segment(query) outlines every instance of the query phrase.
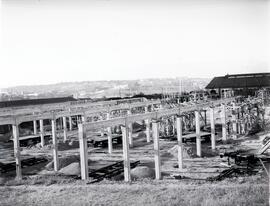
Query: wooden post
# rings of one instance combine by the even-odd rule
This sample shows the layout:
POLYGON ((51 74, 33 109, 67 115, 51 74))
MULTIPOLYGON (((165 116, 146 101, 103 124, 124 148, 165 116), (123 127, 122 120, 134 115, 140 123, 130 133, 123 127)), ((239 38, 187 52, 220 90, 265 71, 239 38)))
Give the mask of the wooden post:
POLYGON ((73 117, 69 116, 69 130, 72 131, 72 118, 73 117))
POLYGON ((226 105, 224 104, 222 104, 221 118, 222 130, 222 141, 226 141, 227 139, 226 123, 226 105))
POLYGON ((130 168, 129 151, 128 134, 126 126, 121 126, 122 136, 123 153, 124 165, 124 179, 126 182, 130 182, 131 181, 130 168))
POLYGON ((145 120, 146 126, 146 136, 147 142, 148 142, 152 141, 150 139, 150 120, 148 119, 145 120))
POLYGON ((155 171, 156 179, 159 180, 161 179, 161 164, 160 157, 159 140, 159 130, 158 123, 157 121, 153 121, 152 123, 152 127, 153 133, 152 131, 154 143, 154 150, 155 158, 154 156, 155 162, 155 171))
POLYGON ((63 120, 63 138, 65 142, 67 139, 67 125, 66 118, 64 115, 63 120))
POLYGON ((83 180, 87 180, 89 175, 88 174, 88 155, 87 140, 84 126, 82 125, 84 124, 79 124, 78 127, 79 140, 80 152, 80 156, 81 174, 81 179, 83 180))
POLYGON ((177 117, 176 122, 177 135, 178 145, 178 166, 181 171, 183 168, 183 150, 182 135, 182 119, 181 117, 177 117))
POLYGON ((196 132, 196 142, 197 156, 201 157, 201 143, 200 128, 200 120, 199 111, 195 111, 195 116, 196 132))
POLYGON ((18 179, 22 179, 21 161, 20 154, 20 149, 19 134, 19 130, 18 125, 14 124, 13 126, 12 124, 13 135, 14 151, 15 160, 16 164, 16 178, 18 179))
POLYGON ((56 123, 55 119, 53 119, 51 120, 52 128, 52 132, 53 148, 53 153, 54 167, 54 171, 58 171, 59 170, 59 166, 58 151, 58 145, 56 135, 56 123))
POLYGON ((108 145, 108 153, 111 154, 112 154, 113 147, 112 140, 112 129, 113 128, 109 127, 107 129, 108 145))
POLYGON ((212 150, 215 150, 216 148, 216 144, 215 129, 215 123, 214 112, 214 108, 212 107, 210 107, 210 117, 211 133, 211 146, 212 150))
POLYGON ((44 133, 44 124, 43 119, 41 119, 39 120, 40 124, 40 133, 41 145, 43 148, 45 144, 44 133))
POLYGON ((37 135, 37 123, 35 119, 33 122, 33 125, 34 135, 37 135))

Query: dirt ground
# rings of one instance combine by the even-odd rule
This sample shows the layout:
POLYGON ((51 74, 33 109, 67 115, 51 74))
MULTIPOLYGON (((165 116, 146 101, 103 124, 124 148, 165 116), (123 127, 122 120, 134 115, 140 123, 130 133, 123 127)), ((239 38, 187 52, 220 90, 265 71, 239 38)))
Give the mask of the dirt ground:
MULTIPOLYGON (((8 179, 0 179, 0 205, 268 205, 269 189, 268 179, 264 170, 261 166, 258 173, 252 176, 244 175, 240 177, 232 177, 219 182, 209 182, 206 178, 216 176, 224 170, 229 168, 226 158, 220 158, 219 152, 225 150, 229 151, 241 149, 249 152, 253 152, 260 148, 263 137, 269 134, 269 129, 254 136, 244 136, 240 137, 236 140, 231 140, 225 143, 217 141, 217 150, 212 153, 209 142, 202 143, 202 158, 195 157, 195 143, 186 143, 184 148, 189 148, 193 155, 184 151, 184 169, 180 171, 177 167, 177 150, 175 149, 176 141, 160 140, 161 168, 163 180, 161 181, 146 179, 135 181, 129 184, 122 181, 104 180, 98 183, 93 184, 63 176, 59 176, 54 172, 47 176, 37 174, 45 169, 45 164, 24 169, 22 173, 26 176, 24 180, 20 181, 13 180, 12 174, 8 179), (181 179, 176 179, 172 176, 181 176, 181 179), (33 170, 36 174, 33 177, 33 170)), ((130 157, 131 161, 135 161, 139 160, 142 165, 154 168, 154 158, 153 143, 147 143, 144 132, 134 133, 134 147, 130 149, 130 157)), ((89 147, 88 151, 89 165, 91 171, 122 160, 123 155, 121 145, 114 145, 113 154, 108 154, 107 148, 97 148, 89 147)), ((49 146, 44 148, 25 148, 22 152, 22 156, 45 156, 51 159, 52 150, 49 146)), ((70 147, 62 145, 62 149, 58 152, 60 157, 79 155, 78 145, 75 144, 70 147)))

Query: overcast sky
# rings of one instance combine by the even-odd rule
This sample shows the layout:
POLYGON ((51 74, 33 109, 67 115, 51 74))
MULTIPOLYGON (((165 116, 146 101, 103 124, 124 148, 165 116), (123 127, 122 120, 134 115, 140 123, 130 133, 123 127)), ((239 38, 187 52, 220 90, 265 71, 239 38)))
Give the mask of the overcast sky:
POLYGON ((210 77, 227 74, 253 72, 269 72, 270 58, 270 13, 269 1, 263 0, 184 0, 180 1, 166 0, 162 1, 146 0, 121 1, 109 0, 68 0, 1 0, 1 25, 0 68, 1 73, 0 88, 18 85, 42 84, 71 81, 131 79, 165 77, 179 77, 183 76, 196 77, 210 77))

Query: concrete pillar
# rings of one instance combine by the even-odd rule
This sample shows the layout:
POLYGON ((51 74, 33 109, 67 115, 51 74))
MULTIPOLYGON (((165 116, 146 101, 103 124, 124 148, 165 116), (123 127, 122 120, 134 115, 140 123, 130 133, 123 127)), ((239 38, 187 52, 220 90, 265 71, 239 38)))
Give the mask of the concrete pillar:
POLYGON ((183 150, 182 135, 182 119, 181 117, 177 117, 176 122, 177 137, 178 145, 178 166, 181 171, 183 168, 183 150))
POLYGON ((237 130, 236 115, 236 108, 235 103, 233 103, 232 118, 232 124, 233 136, 232 134, 233 138, 233 139, 237 139, 237 130))
POLYGON ((238 127, 238 134, 241 134, 241 123, 239 119, 237 123, 238 127))
POLYGON ((111 154, 112 154, 113 147, 112 140, 112 129, 113 128, 109 127, 107 129, 108 145, 108 153, 111 154))
POLYGON ((106 113, 106 120, 109 120, 110 118, 110 113, 108 113, 110 112, 106 113))
POLYGON ((67 125, 66 118, 64 115, 63 120, 63 138, 65 142, 67 139, 67 125))
POLYGON ((45 144, 44 133, 44 124, 43 119, 41 119, 39 120, 40 124, 40 133, 41 145, 43 148, 45 144))
POLYGON ((152 141, 150 139, 150 120, 148 119, 145 120, 146 126, 146 138, 147 142, 148 142, 152 141))
POLYGON ((192 114, 190 112, 189 116, 190 128, 193 128, 194 124, 194 119, 192 114))
POLYGON ((245 122, 243 121, 241 122, 241 126, 242 132, 240 133, 245 134, 246 133, 245 122))
POLYGON ((69 130, 72 131, 72 118, 73 117, 69 116, 69 130))
POLYGON ((166 136, 169 136, 169 121, 167 118, 165 121, 165 132, 166 136))
POLYGON ((146 105, 144 109, 146 114, 148 111, 148 106, 147 107, 146 105))
POLYGON ((186 116, 181 117, 184 119, 182 119, 184 123, 184 130, 187 131, 188 130, 187 123, 186 116))
POLYGON ((156 179, 159 180, 161 179, 161 164, 160 157, 159 140, 159 131, 158 122, 154 121, 152 123, 152 130, 154 131, 152 131, 154 143, 154 151, 155 167, 155 171, 156 179))
POLYGON ((19 130, 18 125, 12 125, 13 137, 14 148, 14 152, 16 167, 16 178, 18 179, 22 179, 21 161, 20 153, 20 149, 19 134, 19 130))
POLYGON ((52 128, 52 132, 53 148, 53 153, 54 167, 54 171, 58 171, 59 170, 59 166, 58 151, 58 146, 56 134, 56 120, 54 119, 51 120, 52 128))
POLYGON ((122 136, 123 153, 124 165, 124 179, 126 182, 130 182, 131 181, 130 168, 129 151, 128 134, 127 128, 125 126, 121 126, 122 136))
POLYGON ((86 118, 87 119, 85 114, 81 115, 81 122, 84 123, 86 122, 86 118))
POLYGON ((172 117, 172 134, 175 135, 175 126, 176 122, 175 124, 175 119, 173 115, 172 117))
MULTIPOLYGON (((129 123, 128 128, 128 135, 129 143, 130 147, 133 147, 133 142, 132 131, 133 133, 132 123, 129 123)), ((130 109, 129 111, 128 109, 127 115, 128 113, 128 116, 132 114, 130 109)))
POLYGON ((200 128, 200 122, 199 111, 195 111, 195 116, 196 132, 196 144, 197 156, 201 157, 201 143, 200 128))
POLYGON ((214 109, 212 106, 210 109, 210 117, 211 133, 211 146, 212 150, 215 150, 216 148, 216 144, 215 129, 215 122, 214 113, 214 109))
POLYGON ((221 111, 221 116, 222 132, 222 141, 226 141, 227 139, 226 123, 226 105, 224 104, 222 104, 221 111))
POLYGON ((89 176, 88 171, 88 155, 87 140, 85 130, 83 126, 83 124, 79 124, 78 127, 79 140, 80 152, 80 156, 81 174, 81 179, 83 180, 87 180, 89 176))
POLYGON ((205 110, 204 113, 204 124, 207 125, 207 110, 205 110))
POLYGON ((80 116, 76 115, 76 121, 78 127, 79 121, 79 117, 80 116))
POLYGON ((132 123, 129 123, 128 128, 128 135, 129 143, 130 147, 133 147, 133 139, 132 134, 133 130, 132 123))
POLYGON ((33 122, 33 125, 34 135, 37 135, 37 123, 35 119, 33 122))

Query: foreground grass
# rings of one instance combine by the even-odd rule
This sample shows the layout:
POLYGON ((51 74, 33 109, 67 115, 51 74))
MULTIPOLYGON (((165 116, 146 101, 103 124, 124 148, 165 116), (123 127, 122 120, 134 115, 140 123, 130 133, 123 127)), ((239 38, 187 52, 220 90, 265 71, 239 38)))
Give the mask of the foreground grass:
POLYGON ((39 185, 4 186, 0 188, 0 205, 88 205, 170 205, 200 205, 204 206, 243 205, 257 206, 262 205, 268 205, 268 188, 267 184, 249 184, 251 183, 238 184, 231 182, 222 182, 213 184, 209 183, 199 184, 186 184, 179 181, 151 181, 149 180, 127 184, 120 182, 105 182, 97 184, 87 185, 81 182, 60 185, 54 184, 49 186, 39 185))

